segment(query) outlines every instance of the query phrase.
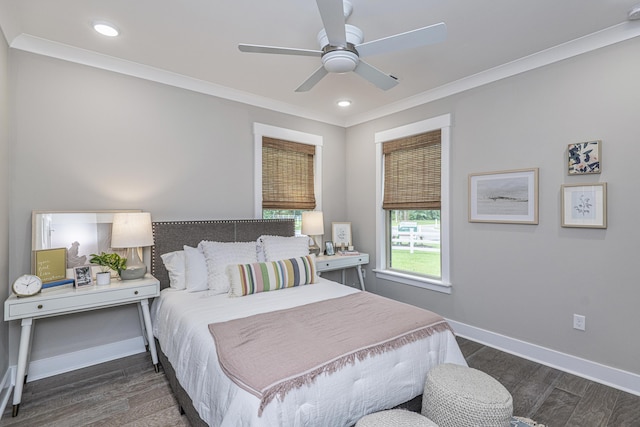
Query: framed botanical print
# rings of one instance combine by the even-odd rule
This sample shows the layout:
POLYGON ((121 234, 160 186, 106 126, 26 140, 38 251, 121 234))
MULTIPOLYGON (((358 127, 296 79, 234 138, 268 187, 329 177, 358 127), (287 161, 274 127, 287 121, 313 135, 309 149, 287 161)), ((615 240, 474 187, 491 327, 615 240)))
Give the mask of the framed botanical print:
POLYGON ((344 246, 346 247, 353 244, 352 242, 351 227, 351 222, 332 222, 332 240, 335 246, 344 246))
POLYGON ((607 183, 597 183, 595 184, 568 184, 562 185, 561 191, 562 199, 562 212, 561 223, 562 227, 599 228, 607 228, 607 183))

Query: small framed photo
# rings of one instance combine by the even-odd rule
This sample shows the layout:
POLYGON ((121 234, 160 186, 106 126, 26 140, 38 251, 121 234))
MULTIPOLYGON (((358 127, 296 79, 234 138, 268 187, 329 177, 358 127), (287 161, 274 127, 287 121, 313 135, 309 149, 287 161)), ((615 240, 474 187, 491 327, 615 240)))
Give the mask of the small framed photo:
POLYGON ((597 183, 595 184, 566 184, 561 186, 562 206, 562 227, 599 228, 607 228, 607 183, 597 183))
POLYGON ((601 141, 597 140, 595 141, 591 141, 569 144, 567 149, 568 163, 568 175, 591 174, 597 174, 601 173, 601 141))
POLYGON ((343 246, 341 245, 347 246, 352 245, 351 224, 350 222, 332 222, 332 240, 334 245, 343 246))
POLYGON ((86 264, 85 266, 75 267, 74 272, 75 286, 78 288, 92 285, 93 283, 92 277, 91 266, 86 264))
POLYGON ((538 224, 538 168, 469 174, 469 222, 508 223, 531 224, 538 224))
POLYGON ((335 252, 333 243, 328 241, 326 242, 325 243, 325 253, 330 256, 335 255, 335 252))

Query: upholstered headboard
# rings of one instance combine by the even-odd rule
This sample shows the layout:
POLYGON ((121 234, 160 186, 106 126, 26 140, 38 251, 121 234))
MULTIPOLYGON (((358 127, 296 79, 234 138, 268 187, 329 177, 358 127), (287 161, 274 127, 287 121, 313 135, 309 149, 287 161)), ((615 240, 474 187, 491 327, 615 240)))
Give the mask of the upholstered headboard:
POLYGON ((293 219, 279 220, 260 220, 250 219, 248 220, 212 220, 152 222, 154 241, 151 252, 151 274, 159 280, 161 289, 169 287, 169 277, 161 258, 162 254, 183 249, 184 244, 195 248, 201 240, 225 242, 244 242, 255 241, 262 235, 295 236, 295 225, 293 219))

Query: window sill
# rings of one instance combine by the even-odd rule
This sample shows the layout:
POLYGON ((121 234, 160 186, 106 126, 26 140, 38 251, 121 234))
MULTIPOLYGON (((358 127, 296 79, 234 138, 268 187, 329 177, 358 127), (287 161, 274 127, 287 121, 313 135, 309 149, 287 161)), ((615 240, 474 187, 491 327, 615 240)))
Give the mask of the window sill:
POLYGON ((374 273, 376 274, 376 278, 392 281, 408 285, 443 293, 447 294, 451 294, 452 290, 452 285, 449 283, 427 278, 389 270, 383 270, 373 269, 374 273))

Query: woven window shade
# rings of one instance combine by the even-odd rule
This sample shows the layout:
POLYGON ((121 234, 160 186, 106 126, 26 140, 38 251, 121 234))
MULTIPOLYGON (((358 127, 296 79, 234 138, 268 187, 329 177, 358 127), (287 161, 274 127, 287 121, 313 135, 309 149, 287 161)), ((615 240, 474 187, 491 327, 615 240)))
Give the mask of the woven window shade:
POLYGON ((263 137, 262 148, 262 209, 290 209, 313 210, 316 205, 314 190, 314 164, 315 146, 311 145, 263 137))
POLYGON ((384 165, 384 194, 383 209, 403 210, 440 209, 441 203, 441 131, 439 130, 383 143, 384 165))

